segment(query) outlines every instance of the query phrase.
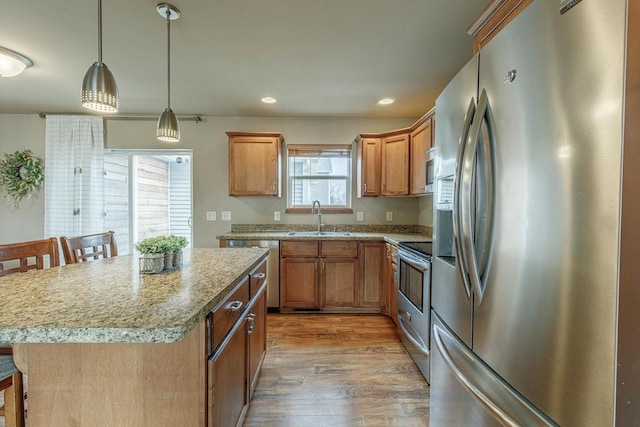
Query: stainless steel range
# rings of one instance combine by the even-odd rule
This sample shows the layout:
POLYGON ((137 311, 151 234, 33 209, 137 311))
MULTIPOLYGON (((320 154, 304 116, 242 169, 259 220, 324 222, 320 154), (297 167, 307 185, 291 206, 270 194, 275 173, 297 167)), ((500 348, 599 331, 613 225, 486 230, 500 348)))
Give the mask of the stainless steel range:
POLYGON ((404 345, 427 381, 430 382, 429 368, 430 318, 431 274, 431 259, 432 245, 428 242, 403 242, 398 245, 398 283, 397 296, 398 318, 398 333, 404 345))

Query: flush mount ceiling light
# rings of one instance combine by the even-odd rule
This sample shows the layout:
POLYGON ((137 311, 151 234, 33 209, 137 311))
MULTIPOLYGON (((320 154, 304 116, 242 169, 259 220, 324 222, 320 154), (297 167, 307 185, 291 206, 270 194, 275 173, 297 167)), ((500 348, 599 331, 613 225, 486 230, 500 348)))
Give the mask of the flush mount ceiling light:
POLYGON ((271 104, 278 102, 277 101, 275 98, 269 97, 265 97, 260 100, 264 103, 271 104))
POLYGON ((27 68, 33 65, 32 61, 26 57, 16 52, 0 46, 0 77, 13 77, 19 75, 27 68))
POLYGON ((111 72, 106 65, 102 61, 102 1, 98 0, 98 61, 94 62, 86 73, 83 81, 81 98, 82 106, 91 110, 106 113, 114 113, 118 111, 119 105, 118 89, 114 78, 111 72))
POLYGON ((157 12, 166 19, 167 23, 167 83, 167 106, 159 118, 157 125, 157 139, 169 142, 179 142, 180 138, 180 130, 177 118, 170 107, 170 21, 179 19, 181 15, 179 10, 172 5, 167 3, 159 3, 156 8, 157 12))
POLYGON ((394 99, 388 98, 384 98, 378 101, 379 106, 380 105, 388 105, 394 103, 394 99))

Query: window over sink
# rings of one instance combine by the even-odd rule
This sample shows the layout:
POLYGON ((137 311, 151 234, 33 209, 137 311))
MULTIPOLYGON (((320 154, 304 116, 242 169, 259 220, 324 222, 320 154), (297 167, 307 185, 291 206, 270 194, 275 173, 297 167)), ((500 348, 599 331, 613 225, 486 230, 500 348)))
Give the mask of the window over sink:
POLYGON ((287 148, 287 213, 310 213, 314 199, 320 201, 322 213, 352 213, 351 204, 351 193, 352 189, 351 180, 351 145, 309 145, 289 144, 287 148))

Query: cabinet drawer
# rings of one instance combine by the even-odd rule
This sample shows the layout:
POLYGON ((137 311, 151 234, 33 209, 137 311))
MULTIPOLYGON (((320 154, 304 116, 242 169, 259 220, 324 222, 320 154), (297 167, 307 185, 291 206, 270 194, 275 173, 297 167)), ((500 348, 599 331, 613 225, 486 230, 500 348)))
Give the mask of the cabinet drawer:
POLYGON ((249 277, 250 297, 254 298, 260 288, 267 279, 267 260, 264 260, 261 264, 250 273, 249 277))
POLYGON ((318 241, 282 241, 280 251, 281 257, 317 257, 319 252, 318 241))
POLYGON ((247 277, 242 280, 242 282, 213 310, 210 315, 212 317, 211 328, 211 334, 210 339, 212 344, 209 351, 215 350, 220 344, 231 329, 236 321, 242 314, 246 308, 249 300, 249 278, 247 277))
POLYGON ((358 256, 358 241, 321 241, 321 256, 324 257, 354 257, 354 258, 358 256))

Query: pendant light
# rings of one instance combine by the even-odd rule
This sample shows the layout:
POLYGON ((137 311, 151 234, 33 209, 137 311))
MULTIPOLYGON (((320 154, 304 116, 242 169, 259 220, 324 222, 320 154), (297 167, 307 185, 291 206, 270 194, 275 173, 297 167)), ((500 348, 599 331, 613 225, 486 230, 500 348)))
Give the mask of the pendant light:
POLYGON ((83 81, 81 98, 82 106, 95 111, 106 113, 114 113, 118 111, 119 105, 118 89, 114 78, 111 72, 106 65, 102 61, 102 1, 98 0, 98 60, 90 67, 86 73, 83 81))
POLYGON ((172 5, 167 3, 161 3, 157 5, 157 12, 162 16, 166 18, 167 24, 167 106, 159 118, 157 125, 157 139, 169 142, 179 142, 180 138, 180 130, 178 121, 176 116, 171 109, 170 104, 170 22, 177 19, 181 16, 179 10, 172 5))

